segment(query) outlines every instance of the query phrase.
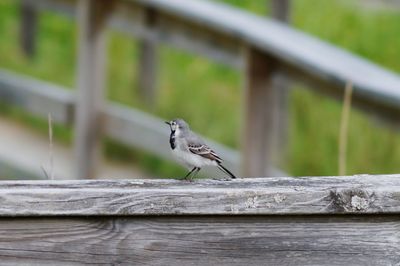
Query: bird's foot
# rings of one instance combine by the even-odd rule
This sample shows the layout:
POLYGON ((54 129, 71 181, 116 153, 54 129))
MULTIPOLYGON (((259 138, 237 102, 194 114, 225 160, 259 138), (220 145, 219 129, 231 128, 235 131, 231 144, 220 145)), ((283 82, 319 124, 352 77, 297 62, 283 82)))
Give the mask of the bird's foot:
POLYGON ((189 182, 193 182, 193 179, 189 177, 185 177, 181 179, 181 180, 189 182))

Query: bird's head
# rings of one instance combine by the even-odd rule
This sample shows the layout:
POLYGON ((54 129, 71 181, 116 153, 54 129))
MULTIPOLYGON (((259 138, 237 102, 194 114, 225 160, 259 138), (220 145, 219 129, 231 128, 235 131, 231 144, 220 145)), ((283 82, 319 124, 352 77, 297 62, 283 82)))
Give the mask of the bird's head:
POLYGON ((164 122, 170 126, 171 132, 176 133, 174 134, 178 135, 182 132, 189 130, 189 127, 187 123, 182 119, 181 119, 177 118, 179 119, 174 119, 168 122, 169 121, 164 122))

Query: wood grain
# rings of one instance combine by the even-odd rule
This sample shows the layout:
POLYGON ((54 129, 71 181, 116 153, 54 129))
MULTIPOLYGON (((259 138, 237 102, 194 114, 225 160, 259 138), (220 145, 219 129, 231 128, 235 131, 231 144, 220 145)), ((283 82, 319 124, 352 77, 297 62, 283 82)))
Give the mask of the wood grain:
POLYGON ((192 182, 172 180, 121 180, 117 181, 97 180, 60 181, 8 181, 0 183, 0 260, 2 265, 138 265, 344 265, 400 265, 400 175, 372 176, 363 175, 348 177, 271 178, 252 178, 230 181, 202 180, 192 182))
POLYGON ((281 217, 189 217, 141 218, 137 217, 117 218, 106 218, 102 217, 84 218, 0 219, 0 259, 3 265, 7 263, 30 265, 81 265, 85 264, 106 265, 286 265, 397 265, 400 261, 400 216, 377 217, 281 217))
POLYGON ((103 215, 111 216, 118 215, 154 216, 163 215, 281 215, 321 214, 398 214, 400 210, 400 179, 399 175, 387 176, 318 177, 300 178, 249 178, 230 181, 202 180, 191 182, 175 180, 136 180, 62 181, 7 181, 0 183, 0 216, 4 217, 27 216, 80 216, 103 215))

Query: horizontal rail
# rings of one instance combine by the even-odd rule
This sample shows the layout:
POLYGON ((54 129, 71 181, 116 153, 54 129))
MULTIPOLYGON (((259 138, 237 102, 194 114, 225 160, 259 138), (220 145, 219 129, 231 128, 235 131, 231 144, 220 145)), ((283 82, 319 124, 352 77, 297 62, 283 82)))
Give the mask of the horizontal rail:
POLYGON ((300 266, 319 265, 395 265, 399 263, 400 251, 399 219, 397 215, 387 216, 365 215, 344 215, 323 217, 305 216, 246 216, 190 217, 184 216, 142 217, 80 217, 0 218, 0 259, 4 265, 138 265, 175 265, 179 266, 190 265, 296 265, 300 266))
MULTIPOLYGON (((146 18, 149 10, 141 5, 137 5, 128 1, 120 1, 113 7, 114 11, 109 23, 110 27, 115 30, 140 39, 146 39, 167 44, 185 50, 189 52, 207 57, 217 62, 234 67, 239 69, 243 67, 243 59, 241 55, 240 44, 233 40, 226 37, 214 39, 213 33, 198 27, 188 27, 173 19, 168 16, 162 18, 157 14, 157 23, 154 27, 146 22, 146 18)), ((76 17, 76 4, 77 0, 26 0, 35 8, 39 10, 47 10, 57 12, 70 18, 76 17)))
MULTIPOLYGON (((332 94, 336 97, 342 96, 345 85, 350 80, 354 86, 354 104, 362 109, 379 115, 383 118, 400 121, 400 76, 369 61, 281 23, 262 17, 222 4, 213 2, 196 0, 121 0, 116 2, 115 11, 110 23, 115 28, 139 38, 148 38, 167 43, 211 58, 239 68, 243 68, 243 50, 247 47, 253 47, 275 58, 279 62, 278 72, 283 72, 295 79, 305 81, 318 91, 325 92, 332 94), (154 23, 150 26, 145 23, 147 13, 149 9, 153 10, 156 18, 154 23)), ((65 6, 69 3, 69 14, 73 14, 70 7, 76 2, 72 0, 39 0, 41 8, 51 7, 55 9, 66 10, 65 6)))
POLYGON ((74 116, 73 111, 75 98, 74 94, 70 91, 62 89, 58 86, 50 83, 26 77, 22 75, 17 75, 5 70, 0 69, 0 101, 6 103, 15 105, 22 108, 28 112, 45 118, 50 113, 54 121, 64 124, 69 125, 73 123, 74 116))
MULTIPOLYGON (((0 102, 17 106, 24 110, 44 118, 50 113, 55 121, 68 126, 72 126, 74 122, 75 104, 75 96, 74 91, 52 84, 12 73, 8 71, 0 70, 0 102)), ((161 119, 135 109, 124 106, 114 103, 110 103, 106 105, 104 112, 106 121, 105 128, 105 133, 114 140, 132 147, 135 147, 154 154, 168 160, 172 159, 168 142, 169 130, 161 119)), ((236 173, 239 171, 240 159, 239 152, 227 147, 212 140, 206 139, 207 143, 217 151, 224 160, 226 165, 236 173)), ((283 172, 275 168, 272 173, 276 176, 285 176, 283 172)), ((211 175, 216 173, 210 169, 205 169, 206 173, 211 175)))
POLYGON ((0 183, 0 197, 3 203, 0 207, 0 216, 4 217, 27 216, 66 216, 131 215, 135 216, 174 215, 303 215, 316 214, 320 215, 329 214, 400 214, 400 175, 394 175, 376 176, 360 175, 343 177, 317 177, 295 178, 286 177, 276 178, 248 178, 229 181, 201 180, 192 182, 173 180, 148 180, 44 181, 6 181, 0 183))
POLYGON ((281 23, 273 21, 263 17, 256 16, 247 12, 222 4, 213 2, 196 0, 131 0, 146 6, 174 15, 187 22, 195 23, 209 29, 213 29, 220 34, 224 34, 230 37, 243 42, 273 56, 283 63, 301 71, 304 75, 308 75, 318 80, 331 83, 339 88, 343 89, 346 83, 350 80, 354 85, 354 96, 375 103, 379 102, 383 105, 390 106, 400 111, 400 76, 359 57, 281 23))

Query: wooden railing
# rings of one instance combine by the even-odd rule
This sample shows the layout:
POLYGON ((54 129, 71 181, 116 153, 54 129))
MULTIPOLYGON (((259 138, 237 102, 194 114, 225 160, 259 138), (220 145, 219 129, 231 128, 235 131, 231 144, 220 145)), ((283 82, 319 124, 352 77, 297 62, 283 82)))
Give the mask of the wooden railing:
MULTIPOLYGON (((70 15, 74 14, 76 9, 79 28, 79 43, 78 88, 75 114, 76 132, 77 177, 94 177, 101 134, 105 128, 111 134, 118 135, 125 141, 144 146, 148 142, 138 134, 127 134, 125 123, 115 125, 113 120, 108 120, 105 127, 104 113, 108 117, 118 109, 106 107, 104 102, 106 27, 108 26, 143 40, 154 42, 164 42, 227 64, 243 72, 245 76, 245 112, 243 125, 242 158, 242 173, 247 176, 260 176, 271 175, 271 167, 268 163, 278 137, 282 135, 277 133, 278 117, 282 110, 279 105, 280 76, 284 75, 298 81, 306 82, 319 92, 324 92, 335 97, 341 97, 346 83, 350 80, 354 86, 353 105, 387 120, 398 122, 400 117, 400 77, 396 74, 381 68, 359 57, 277 22, 250 14, 240 10, 221 4, 197 0, 122 0, 106 1, 84 0, 23 0, 39 8, 57 10, 70 15), (118 130, 119 125, 124 130, 118 130)), ((153 140, 159 138, 159 131, 153 123, 144 131, 153 140)), ((61 108, 71 119, 70 101, 63 106, 50 107, 56 109, 61 108)), ((132 116, 122 116, 127 120, 136 120, 132 116)), ((141 124, 148 126, 148 122, 142 120, 141 124)), ((152 120, 146 115, 146 119, 152 120)))
POLYGON ((365 175, 349 177, 272 178, 243 179, 229 182, 206 180, 187 182, 173 180, 65 181, 25 181, 0 183, 0 257, 2 264, 45 265, 80 265, 84 264, 111 265, 398 265, 400 261, 400 176, 372 176, 365 175))

